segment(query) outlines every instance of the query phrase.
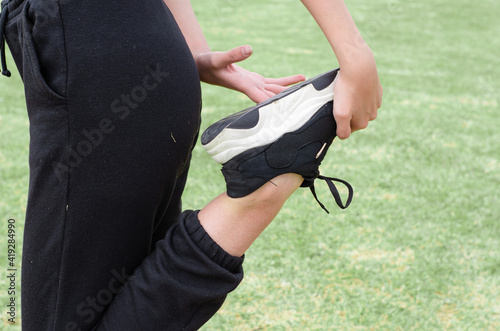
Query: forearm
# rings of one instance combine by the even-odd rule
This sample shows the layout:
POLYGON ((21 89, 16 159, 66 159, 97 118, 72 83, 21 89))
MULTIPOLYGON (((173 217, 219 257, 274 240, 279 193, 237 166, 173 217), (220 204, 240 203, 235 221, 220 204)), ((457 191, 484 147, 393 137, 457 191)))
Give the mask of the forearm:
POLYGON ((211 51, 210 49, 195 15, 193 9, 189 0, 163 0, 172 13, 185 38, 188 45, 195 60, 199 53, 211 51))
POLYGON ((334 114, 337 125, 337 136, 342 139, 349 137, 351 132, 365 128, 370 120, 374 120, 377 116, 377 110, 381 107, 382 91, 373 53, 363 39, 352 18, 343 0, 301 0, 321 28, 328 40, 339 62, 341 69, 338 81, 335 86, 335 97, 334 114))
POLYGON ((356 53, 369 50, 354 22, 343 0, 300 0, 309 11, 320 27, 328 40, 341 66, 348 63, 356 53))

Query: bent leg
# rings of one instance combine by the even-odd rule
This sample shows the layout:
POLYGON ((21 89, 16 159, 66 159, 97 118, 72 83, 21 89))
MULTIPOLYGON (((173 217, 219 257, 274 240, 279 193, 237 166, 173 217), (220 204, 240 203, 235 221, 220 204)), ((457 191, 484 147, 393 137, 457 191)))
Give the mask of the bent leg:
POLYGON ((229 253, 236 256, 241 256, 276 216, 287 199, 303 182, 303 178, 296 174, 284 174, 275 178, 251 194, 242 198, 232 199, 226 193, 222 194, 200 211, 200 219, 201 223, 211 237, 229 253))
POLYGON ((180 217, 180 221, 169 230, 165 239, 159 241, 153 253, 136 269, 126 285, 114 299, 97 328, 99 330, 196 330, 213 316, 222 304, 227 294, 236 288, 243 277, 242 263, 244 258, 230 256, 209 237, 199 223, 197 216, 198 212, 186 211, 180 217))
POLYGON ((229 292, 235 289, 243 278, 242 261, 244 252, 275 217, 290 194, 298 188, 304 179, 296 174, 287 174, 273 179, 273 184, 269 183, 245 198, 234 199, 222 194, 199 212, 187 211, 181 215, 179 223, 169 230, 165 238, 157 243, 155 251, 135 270, 133 275, 111 304, 96 330, 196 330, 209 320, 221 306, 229 292))

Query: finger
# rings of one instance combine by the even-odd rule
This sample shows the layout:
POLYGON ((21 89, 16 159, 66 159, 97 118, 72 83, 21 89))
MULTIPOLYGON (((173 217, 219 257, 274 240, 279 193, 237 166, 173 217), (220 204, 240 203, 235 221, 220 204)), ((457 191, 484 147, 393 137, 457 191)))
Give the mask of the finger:
POLYGON ((291 76, 279 78, 266 78, 265 81, 266 83, 284 86, 288 86, 305 80, 307 78, 303 75, 293 75, 295 76, 291 76))
POLYGON ((214 67, 220 68, 225 67, 233 63, 242 61, 246 59, 251 56, 253 51, 251 46, 247 45, 237 47, 225 52, 221 52, 215 53, 213 58, 213 62, 214 67))
POLYGON ((340 76, 338 81, 335 85, 335 99, 333 105, 333 114, 336 122, 337 128, 336 132, 338 137, 341 139, 345 139, 349 137, 351 133, 351 128, 352 112, 350 111, 351 107, 349 100, 344 97, 342 81, 340 76))
POLYGON ((351 133, 350 121, 348 119, 344 118, 340 118, 336 117, 337 129, 336 133, 337 135, 341 140, 349 138, 349 137, 351 133))
POLYGON ((352 132, 365 129, 368 125, 369 124, 369 120, 366 116, 365 118, 353 119, 351 121, 351 132, 352 132))
POLYGON ((274 94, 278 94, 287 89, 289 87, 273 84, 266 84, 265 88, 266 90, 271 92, 274 94))
POLYGON ((271 97, 275 95, 276 94, 269 91, 258 89, 253 89, 251 90, 247 92, 249 93, 245 93, 251 100, 257 103, 259 103, 263 102, 271 97))
POLYGON ((379 87, 379 94, 377 102, 377 107, 380 108, 382 107, 383 89, 381 85, 380 84, 379 87))
POLYGON ((269 98, 268 94, 263 90, 256 88, 244 88, 239 91, 243 93, 247 96, 247 97, 251 99, 253 102, 258 103, 262 102, 269 98))
POLYGON ((334 104, 334 108, 333 112, 337 127, 336 133, 339 138, 343 140, 344 139, 348 138, 352 132, 351 129, 351 121, 352 117, 349 113, 341 111, 341 109, 335 102, 334 104))

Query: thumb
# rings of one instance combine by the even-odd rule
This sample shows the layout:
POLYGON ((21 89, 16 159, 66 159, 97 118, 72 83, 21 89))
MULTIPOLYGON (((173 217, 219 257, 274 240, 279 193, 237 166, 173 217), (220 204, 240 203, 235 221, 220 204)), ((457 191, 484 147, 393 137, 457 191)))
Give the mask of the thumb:
POLYGON ((246 59, 251 56, 253 51, 251 46, 247 45, 237 47, 225 52, 220 52, 216 58, 214 58, 214 63, 215 67, 225 67, 231 64, 242 61, 246 59))
POLYGON ((351 122, 352 116, 348 113, 344 112, 344 105, 336 100, 334 103, 334 107, 333 111, 336 124, 337 127, 336 132, 337 136, 342 140, 348 138, 352 132, 351 127, 351 122))
POLYGON ((351 106, 349 100, 346 96, 347 92, 344 84, 343 75, 340 74, 336 83, 334 87, 334 96, 333 113, 336 123, 337 128, 336 131, 337 137, 340 139, 346 139, 350 136, 352 132, 351 127, 352 114, 351 110, 351 106))
POLYGON ((337 127, 336 133, 339 139, 343 140, 348 138, 352 132, 351 128, 350 127, 350 121, 348 118, 339 116, 335 116, 337 127))

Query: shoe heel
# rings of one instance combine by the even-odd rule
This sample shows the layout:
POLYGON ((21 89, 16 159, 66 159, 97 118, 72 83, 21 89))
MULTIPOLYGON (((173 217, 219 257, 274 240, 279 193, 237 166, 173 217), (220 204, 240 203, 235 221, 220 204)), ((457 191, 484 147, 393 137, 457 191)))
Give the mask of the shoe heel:
POLYGON ((227 193, 229 197, 234 198, 238 198, 243 197, 249 194, 248 192, 253 192, 266 183, 268 181, 264 178, 256 177, 247 177, 243 175, 238 171, 228 169, 224 167, 221 170, 225 178, 226 184, 227 193))

